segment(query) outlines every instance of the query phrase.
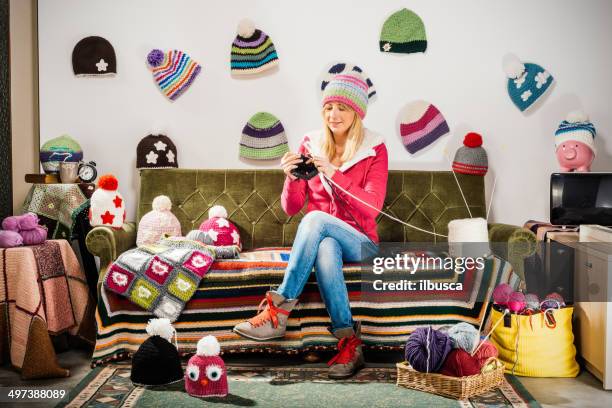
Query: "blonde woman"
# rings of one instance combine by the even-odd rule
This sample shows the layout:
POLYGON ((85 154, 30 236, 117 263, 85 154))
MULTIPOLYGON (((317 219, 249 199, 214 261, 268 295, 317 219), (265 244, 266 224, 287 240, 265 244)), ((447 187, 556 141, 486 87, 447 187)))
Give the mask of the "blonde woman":
POLYGON ((329 377, 336 379, 347 378, 354 374, 364 363, 358 324, 353 321, 342 269, 343 262, 358 262, 378 252, 378 238, 375 219, 382 207, 385 196, 388 172, 388 157, 383 138, 361 126, 366 113, 368 99, 366 83, 360 75, 353 73, 336 75, 324 89, 322 107, 324 130, 305 135, 297 153, 289 152, 281 158, 281 166, 286 175, 281 201, 284 211, 290 216, 299 212, 307 201, 307 213, 299 225, 282 284, 274 291, 269 291, 262 303, 267 305, 258 315, 234 327, 234 332, 257 341, 284 337, 287 320, 314 267, 319 290, 331 319, 331 331, 338 340, 338 353, 330 362, 329 377), (320 174, 309 180, 297 179, 291 172, 301 161, 300 154, 308 155, 320 174), (369 203, 372 208, 359 201, 369 203))

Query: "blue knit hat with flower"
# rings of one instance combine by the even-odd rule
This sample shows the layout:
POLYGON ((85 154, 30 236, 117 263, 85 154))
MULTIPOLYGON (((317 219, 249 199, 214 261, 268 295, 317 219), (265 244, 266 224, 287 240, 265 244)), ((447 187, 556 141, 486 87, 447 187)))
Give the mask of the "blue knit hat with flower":
POLYGON ((512 101, 521 111, 525 111, 533 105, 551 86, 554 80, 551 74, 539 65, 532 63, 522 63, 515 54, 507 54, 503 60, 503 68, 508 77, 507 88, 509 96, 512 101))

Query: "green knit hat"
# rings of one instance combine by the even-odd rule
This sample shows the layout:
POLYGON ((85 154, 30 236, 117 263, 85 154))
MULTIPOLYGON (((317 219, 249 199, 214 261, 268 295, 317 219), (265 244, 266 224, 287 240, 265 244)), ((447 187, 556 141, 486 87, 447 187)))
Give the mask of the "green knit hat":
POLYGON ((240 156, 249 159, 258 159, 263 160, 280 158, 289 151, 287 139, 282 125, 278 118, 271 114, 266 112, 259 112, 252 116, 246 125, 244 126, 240 143, 240 156))
POLYGON ((405 8, 404 8, 392 14, 384 23, 381 32, 379 45, 382 52, 404 53, 408 54, 410 53, 425 52, 427 46, 427 42, 424 24, 420 17, 412 11, 405 8))

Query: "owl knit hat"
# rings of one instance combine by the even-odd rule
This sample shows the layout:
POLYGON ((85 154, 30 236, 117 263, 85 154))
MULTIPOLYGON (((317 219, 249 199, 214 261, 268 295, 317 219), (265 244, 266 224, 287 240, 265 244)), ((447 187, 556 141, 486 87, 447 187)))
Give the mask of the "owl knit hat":
POLYGON ((141 139, 137 146, 137 161, 136 163, 137 169, 152 168, 156 169, 171 168, 178 168, 177 148, 170 138, 164 135, 158 134, 151 134, 141 139))
POLYGON ((363 71, 359 66, 348 63, 334 63, 327 71, 321 83, 321 92, 323 92, 331 80, 337 75, 341 74, 345 74, 354 72, 360 74, 365 80, 368 87, 368 100, 371 100, 376 94, 376 90, 371 80, 363 71))
POLYGON ((199 230, 206 234, 203 239, 206 244, 217 246, 229 246, 236 245, 241 248, 240 234, 236 226, 227 219, 228 215, 227 211, 223 206, 215 205, 209 211, 209 219, 205 221, 199 226, 199 230))
POLYGON ((239 23, 237 31, 237 36, 232 44, 231 53, 231 73, 234 75, 250 75, 260 73, 268 70, 278 65, 278 56, 274 45, 269 36, 260 30, 255 28, 254 24, 251 20, 245 19, 239 23))
POLYGON ((184 52, 177 50, 168 51, 166 53, 158 49, 154 49, 148 54, 147 59, 148 66, 152 71, 154 79, 163 94, 171 100, 175 100, 187 90, 201 71, 201 66, 184 52))
POLYGON ((555 133, 555 148, 567 141, 574 141, 581 142, 588 146, 595 154, 596 152, 594 141, 596 134, 596 130, 593 124, 589 120, 588 116, 583 111, 576 111, 568 113, 566 120, 562 121, 555 133))
POLYGON ((118 181, 114 175, 107 174, 100 177, 98 181, 98 187, 91 196, 90 201, 89 219, 91 227, 98 226, 106 226, 118 229, 122 228, 125 217, 125 204, 122 196, 118 191, 118 181))
POLYGON ((360 73, 354 71, 349 73, 335 75, 323 90, 322 106, 332 102, 342 103, 352 108, 363 120, 367 112, 368 99, 368 93, 369 87, 366 81, 360 73))
POLYGON ((482 138, 480 134, 470 132, 465 137, 463 143, 465 145, 459 148, 456 153, 452 165, 453 172, 464 174, 484 176, 488 170, 488 160, 486 151, 482 147, 482 138))
POLYGON ((138 225, 137 237, 136 242, 137 246, 141 246, 147 244, 154 244, 161 238, 169 236, 181 236, 181 226, 179 221, 175 215, 171 212, 172 204, 171 199, 163 194, 154 198, 152 205, 152 210, 144 215, 141 219, 138 225))
POLYGON ((186 369, 185 378, 185 389, 189 395, 197 397, 210 397, 214 396, 225 397, 228 393, 227 373, 223 359, 219 356, 220 350, 220 346, 218 340, 213 335, 209 335, 202 338, 198 341, 196 354, 189 359, 186 369))
POLYGON ((147 325, 146 330, 150 337, 142 343, 132 358, 131 374, 130 379, 135 385, 152 386, 166 385, 183 380, 183 371, 181 366, 181 362, 177 348, 171 342, 176 333, 168 318, 157 318, 155 319, 150 319, 147 325))
POLYGON ((394 13, 387 19, 383 25, 380 36, 379 46, 381 52, 404 53, 410 53, 425 52, 427 46, 427 42, 424 24, 420 17, 412 11, 405 8, 394 13))
POLYGON ((539 65, 531 63, 522 63, 515 54, 507 54, 503 59, 503 68, 508 78, 507 85, 507 90, 511 100, 521 111, 525 111, 533 105, 551 86, 554 80, 551 74, 539 65))
POLYGON ((259 112, 252 116, 244 127, 242 133, 240 144, 240 157, 251 159, 256 159, 263 160, 280 158, 289 151, 287 138, 285 134, 283 126, 277 117, 267 112, 259 112))
POLYGON ((73 72, 77 77, 92 76, 113 76, 117 73, 116 66, 116 59, 115 52, 110 42, 102 37, 95 36, 91 36, 83 39, 78 42, 73 49, 72 58, 73 72))
POLYGON ((406 107, 400 125, 400 134, 405 148, 412 154, 413 154, 435 142, 437 139, 449 132, 449 127, 442 113, 432 104, 421 100, 409 103, 406 107))

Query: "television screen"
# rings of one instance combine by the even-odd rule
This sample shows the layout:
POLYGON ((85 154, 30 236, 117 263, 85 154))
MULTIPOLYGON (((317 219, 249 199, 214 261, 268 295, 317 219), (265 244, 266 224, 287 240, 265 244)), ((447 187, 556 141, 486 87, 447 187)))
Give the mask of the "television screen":
POLYGON ((612 173, 552 173, 550 187, 550 213, 551 223, 555 225, 570 225, 593 224, 612 226, 612 173))

